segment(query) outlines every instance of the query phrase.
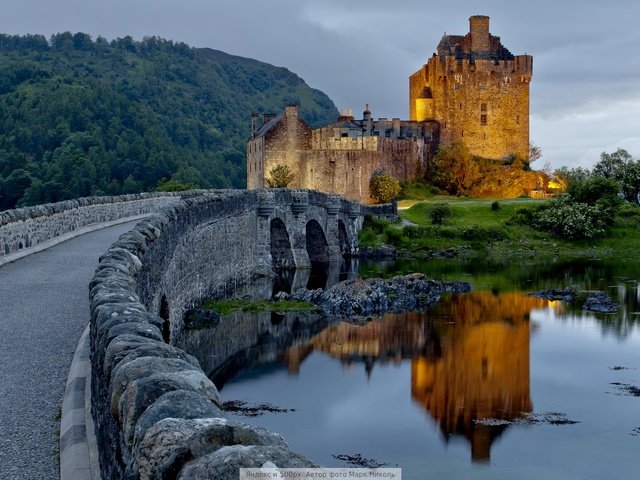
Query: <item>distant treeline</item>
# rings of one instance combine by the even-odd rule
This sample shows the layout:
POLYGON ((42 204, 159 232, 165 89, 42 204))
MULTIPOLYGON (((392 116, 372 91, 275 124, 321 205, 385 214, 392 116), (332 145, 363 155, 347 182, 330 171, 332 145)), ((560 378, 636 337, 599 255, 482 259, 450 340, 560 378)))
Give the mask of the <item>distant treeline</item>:
POLYGON ((287 69, 209 49, 196 49, 185 44, 153 37, 137 42, 129 36, 110 41, 100 37, 94 40, 87 34, 66 32, 46 38, 41 35, 10 36, 0 34, 0 210, 91 195, 113 195, 151 190, 159 185, 244 188, 245 184, 245 141, 250 134, 251 112, 279 112, 286 103, 300 104, 301 115, 314 127, 334 120, 338 113, 333 103, 325 94, 306 85, 304 81, 287 69))

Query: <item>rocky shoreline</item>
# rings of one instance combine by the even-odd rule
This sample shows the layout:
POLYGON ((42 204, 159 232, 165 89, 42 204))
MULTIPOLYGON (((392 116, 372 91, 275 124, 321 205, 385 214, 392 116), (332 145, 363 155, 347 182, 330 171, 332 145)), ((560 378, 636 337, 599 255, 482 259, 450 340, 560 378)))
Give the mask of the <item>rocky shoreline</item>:
POLYGON ((276 300, 298 300, 312 303, 318 306, 325 317, 336 318, 349 317, 351 321, 358 318, 365 318, 390 312, 402 312, 423 310, 438 301, 443 293, 461 293, 471 291, 472 287, 469 282, 450 282, 438 281, 427 278, 424 274, 415 273, 388 279, 375 278, 363 280, 348 280, 341 282, 326 290, 318 289, 314 290, 300 289, 290 294, 282 292, 276 295, 276 300))
POLYGON ((570 303, 576 303, 579 299, 581 293, 586 293, 586 297, 582 305, 582 309, 598 313, 614 313, 618 310, 619 305, 613 301, 604 291, 595 291, 581 292, 572 287, 562 289, 550 289, 533 292, 528 294, 528 296, 551 300, 558 300, 570 303))

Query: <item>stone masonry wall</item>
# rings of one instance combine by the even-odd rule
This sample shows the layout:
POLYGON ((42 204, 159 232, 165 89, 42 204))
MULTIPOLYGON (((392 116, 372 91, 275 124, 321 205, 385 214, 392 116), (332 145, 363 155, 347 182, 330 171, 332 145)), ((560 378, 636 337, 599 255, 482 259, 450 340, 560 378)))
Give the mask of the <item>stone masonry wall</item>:
POLYGON ((107 197, 90 197, 43 205, 0 212, 0 257, 42 244, 47 241, 90 225, 108 222, 149 213, 175 203, 180 200, 181 195, 198 193, 194 191, 190 192, 148 193, 107 197))
POLYGON ((269 225, 276 218, 285 223, 297 266, 309 261, 304 247, 306 223, 313 221, 321 227, 326 238, 329 255, 335 257, 341 253, 337 238, 340 222, 345 227, 353 245, 362 222, 360 206, 337 197, 310 191, 281 190, 255 191, 230 191, 184 199, 139 223, 134 230, 125 234, 103 255, 90 288, 91 314, 92 408, 96 426, 103 478, 115 479, 160 478, 195 479, 237 479, 239 467, 259 467, 268 462, 281 467, 309 467, 314 463, 291 451, 280 435, 226 419, 217 389, 203 372, 197 359, 171 344, 180 328, 185 310, 205 297, 218 296, 244 287, 255 278, 270 274, 269 225))

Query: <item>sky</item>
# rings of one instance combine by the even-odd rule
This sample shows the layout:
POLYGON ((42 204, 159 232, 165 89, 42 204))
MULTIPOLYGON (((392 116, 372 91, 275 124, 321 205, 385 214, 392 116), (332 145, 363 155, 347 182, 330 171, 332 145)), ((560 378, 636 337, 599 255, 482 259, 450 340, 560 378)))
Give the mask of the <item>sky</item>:
POLYGON ((200 47, 207 47, 285 67, 299 75, 311 86, 327 93, 340 109, 350 107, 357 118, 367 102, 374 117, 398 117, 408 120, 408 77, 427 62, 443 34, 466 34, 469 28, 468 19, 472 14, 491 16, 491 33, 501 37, 503 44, 514 54, 534 55, 534 75, 531 85, 531 140, 541 148, 544 157, 532 166, 539 169, 548 161, 552 167, 592 167, 602 153, 625 147, 636 159, 640 156, 640 30, 637 26, 640 4, 637 0, 510 0, 437 2, 422 0, 0 0, 0 34, 49 34, 67 31, 101 35, 109 40, 130 35, 137 40, 154 35, 200 47))

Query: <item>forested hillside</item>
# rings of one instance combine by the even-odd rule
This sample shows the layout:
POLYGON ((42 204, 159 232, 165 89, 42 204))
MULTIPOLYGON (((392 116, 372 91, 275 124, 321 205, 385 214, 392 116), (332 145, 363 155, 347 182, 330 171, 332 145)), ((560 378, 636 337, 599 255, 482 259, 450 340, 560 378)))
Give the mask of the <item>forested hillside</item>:
POLYGON ((151 190, 164 180, 194 184, 200 187, 245 187, 245 141, 250 134, 251 112, 280 112, 286 103, 299 103, 301 114, 313 127, 336 120, 338 113, 333 103, 325 94, 306 85, 302 79, 286 69, 208 49, 199 49, 153 37, 138 43, 127 37, 109 42, 99 37, 95 40, 83 33, 61 33, 47 39, 38 35, 16 36, 0 35, 0 210, 91 195, 110 195, 151 190))

